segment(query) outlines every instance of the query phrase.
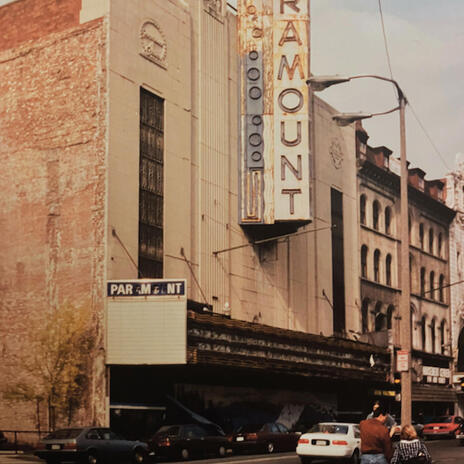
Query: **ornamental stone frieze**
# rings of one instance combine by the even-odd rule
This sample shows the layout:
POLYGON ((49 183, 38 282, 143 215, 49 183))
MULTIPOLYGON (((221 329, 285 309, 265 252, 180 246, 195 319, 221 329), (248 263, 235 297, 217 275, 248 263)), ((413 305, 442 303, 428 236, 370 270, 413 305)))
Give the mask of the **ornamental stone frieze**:
POLYGON ((340 169, 342 165, 344 155, 339 141, 337 138, 333 138, 335 139, 332 139, 329 151, 333 164, 336 169, 340 169))
POLYGON ((223 0, 203 0, 204 10, 219 21, 223 22, 224 9, 224 5, 223 0))
POLYGON ((167 42, 159 24, 155 20, 150 19, 143 22, 140 31, 140 55, 167 70, 167 42))

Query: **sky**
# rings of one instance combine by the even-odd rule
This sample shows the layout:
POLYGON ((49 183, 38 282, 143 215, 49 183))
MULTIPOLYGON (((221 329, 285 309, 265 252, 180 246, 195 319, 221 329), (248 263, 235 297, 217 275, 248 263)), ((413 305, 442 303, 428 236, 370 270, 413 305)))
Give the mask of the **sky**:
MULTIPOLYGON (((421 167, 427 174, 427 179, 440 178, 456 167, 456 159, 464 160, 464 30, 462 23, 464 16, 464 0, 381 0, 393 76, 405 93, 420 122, 425 128, 428 136, 424 133, 409 107, 406 114, 407 157, 413 167, 421 167)), ((344 75, 375 74, 390 77, 379 12, 379 0, 311 0, 311 71, 313 75, 324 75, 337 74, 344 75)), ((340 112, 379 112, 395 107, 397 102, 395 94, 389 83, 370 79, 361 79, 337 86, 318 94, 340 112)), ((364 126, 370 136, 369 144, 373 146, 385 145, 394 151, 394 156, 399 156, 399 120, 397 112, 392 114, 364 121, 364 126)), ((0 5, 8 3, 12 0, 0 0, 0 5)), ((228 0, 233 6, 238 0, 228 0)))

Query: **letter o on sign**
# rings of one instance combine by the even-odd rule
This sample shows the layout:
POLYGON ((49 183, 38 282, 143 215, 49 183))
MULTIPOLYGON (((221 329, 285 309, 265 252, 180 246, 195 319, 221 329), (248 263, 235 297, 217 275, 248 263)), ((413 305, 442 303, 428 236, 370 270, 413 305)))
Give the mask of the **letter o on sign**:
POLYGON ((300 110, 303 106, 304 98, 301 92, 298 89, 290 88, 282 91, 278 98, 279 107, 284 111, 290 113, 294 113, 300 110))

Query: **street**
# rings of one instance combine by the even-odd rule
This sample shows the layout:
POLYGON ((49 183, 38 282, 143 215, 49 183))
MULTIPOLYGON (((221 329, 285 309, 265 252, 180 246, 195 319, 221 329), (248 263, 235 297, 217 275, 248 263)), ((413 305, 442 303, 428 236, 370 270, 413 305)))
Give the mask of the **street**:
MULTIPOLYGON (((236 455, 220 459, 197 460, 191 461, 197 464, 207 463, 212 464, 220 463, 235 464, 247 463, 252 464, 299 464, 299 458, 293 453, 281 453, 273 455, 236 455)), ((426 443, 432 457, 434 464, 460 464, 464 458, 464 447, 459 445, 458 441, 454 440, 438 440, 426 443)), ((27 464, 44 462, 33 456, 27 455, 0 454, 0 464, 27 464)), ((315 460, 313 464, 324 464, 328 461, 319 460, 315 460)))

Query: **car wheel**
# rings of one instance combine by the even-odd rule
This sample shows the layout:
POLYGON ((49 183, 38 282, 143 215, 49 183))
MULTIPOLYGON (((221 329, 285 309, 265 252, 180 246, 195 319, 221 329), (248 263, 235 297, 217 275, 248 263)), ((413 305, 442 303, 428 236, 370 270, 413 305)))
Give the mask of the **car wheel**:
POLYGON ((269 442, 266 447, 267 453, 271 454, 272 453, 274 452, 275 448, 274 449, 274 444, 271 442, 269 442))
POLYGON ((141 464, 145 462, 146 458, 146 454, 144 450, 140 448, 136 448, 133 455, 133 463, 136 464, 141 464))
POLYGON ((310 464, 311 462, 311 458, 303 456, 300 456, 300 460, 302 464, 310 464))
POLYGON ((218 453, 217 453, 219 457, 225 457, 226 455, 226 448, 224 446, 220 446, 218 449, 218 453))
POLYGON ((355 449, 351 458, 351 464, 359 464, 360 462, 360 455, 358 450, 356 449, 355 449))
POLYGON ((189 460, 190 456, 188 449, 184 448, 182 450, 181 448, 180 456, 182 460, 189 460))
POLYGON ((89 453, 88 451, 86 462, 88 464, 98 464, 99 462, 97 455, 95 451, 90 451, 89 453))

